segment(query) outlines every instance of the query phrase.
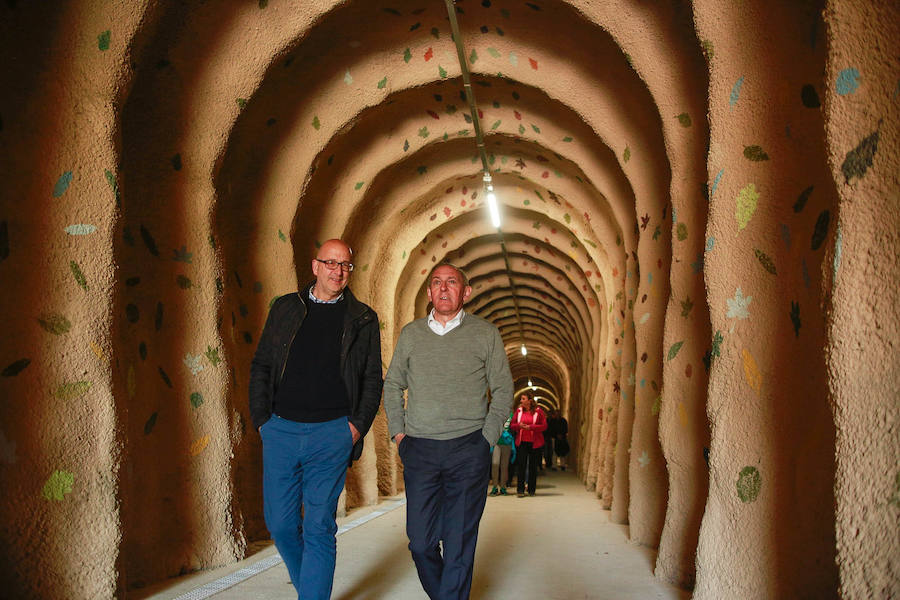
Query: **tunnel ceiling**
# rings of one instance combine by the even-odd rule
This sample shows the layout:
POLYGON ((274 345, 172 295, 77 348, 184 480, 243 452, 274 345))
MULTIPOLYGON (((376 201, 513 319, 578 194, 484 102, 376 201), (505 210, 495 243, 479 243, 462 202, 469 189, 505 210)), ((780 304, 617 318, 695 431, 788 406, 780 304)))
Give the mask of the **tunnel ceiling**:
MULTIPOLYGON (((465 269, 474 291, 467 309, 497 324, 503 336, 518 389, 530 379, 543 403, 564 408, 594 390, 610 352, 620 340, 637 298, 642 268, 668 278, 672 165, 704 172, 706 125, 695 123, 692 143, 666 144, 667 136, 705 118, 705 67, 687 8, 683 14, 648 16, 639 8, 602 8, 589 3, 457 1, 456 11, 485 143, 484 149, 501 213, 501 229, 492 227, 485 203, 482 162, 444 2, 308 2, 294 11, 259 0, 258 7, 214 2, 194 9, 160 6, 134 48, 135 83, 123 107, 123 134, 132 141, 124 151, 132 189, 156 180, 160 165, 178 161, 187 179, 207 181, 212 215, 185 216, 185 229, 192 219, 211 219, 215 238, 229 241, 220 249, 226 285, 241 287, 241 273, 275 296, 308 279, 308 265, 317 245, 331 237, 344 237, 355 248, 354 292, 378 309, 389 345, 405 322, 425 314, 424 276, 435 263, 447 260, 465 269), (653 238, 652 251, 638 240, 653 238), (235 97, 222 103, 223 88, 235 97)), ((126 221, 144 219, 152 208, 126 209, 126 221)), ((163 195, 177 197, 188 184, 166 183, 163 195)), ((166 201, 156 200, 157 211, 166 211, 166 201)))

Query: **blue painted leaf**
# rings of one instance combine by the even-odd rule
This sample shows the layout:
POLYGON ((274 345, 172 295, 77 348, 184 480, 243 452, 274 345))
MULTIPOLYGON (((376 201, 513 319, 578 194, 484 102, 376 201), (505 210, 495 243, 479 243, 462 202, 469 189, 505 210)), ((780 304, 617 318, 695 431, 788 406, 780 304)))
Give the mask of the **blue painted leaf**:
POLYGON ((735 82, 732 88, 729 99, 729 104, 732 108, 738 101, 740 93, 744 80, 743 76, 735 82))
POLYGON ((73 175, 72 171, 65 171, 59 178, 54 186, 52 194, 54 198, 58 198, 62 196, 67 190, 71 182, 73 175))

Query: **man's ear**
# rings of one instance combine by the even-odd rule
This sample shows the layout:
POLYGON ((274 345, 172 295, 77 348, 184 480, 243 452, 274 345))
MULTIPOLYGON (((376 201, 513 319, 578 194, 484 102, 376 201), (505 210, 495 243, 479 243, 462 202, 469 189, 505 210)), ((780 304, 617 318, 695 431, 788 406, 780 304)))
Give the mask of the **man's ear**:
POLYGON ((469 298, 472 292, 472 287, 470 286, 466 286, 463 293, 463 302, 466 302, 469 298))
POLYGON ((311 260, 311 268, 314 276, 317 277, 318 275, 318 269, 320 266, 320 264, 315 258, 311 260))
POLYGON ((429 302, 433 302, 431 286, 427 284, 426 289, 427 295, 429 302))

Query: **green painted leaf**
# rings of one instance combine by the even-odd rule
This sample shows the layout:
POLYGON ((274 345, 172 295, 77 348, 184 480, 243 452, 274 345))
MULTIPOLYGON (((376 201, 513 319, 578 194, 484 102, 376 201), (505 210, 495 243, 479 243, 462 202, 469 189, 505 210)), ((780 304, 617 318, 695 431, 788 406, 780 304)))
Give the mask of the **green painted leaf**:
POLYGON ((88 291, 88 286, 85 277, 78 264, 74 261, 70 261, 70 268, 76 281, 81 288, 88 291))
POLYGON ((169 388, 173 388, 173 385, 170 378, 160 365, 158 369, 160 376, 164 382, 169 388))
POLYGON ((651 415, 656 416, 660 413, 661 407, 661 395, 658 395, 654 400, 653 404, 651 406, 651 415))
POLYGON ((447 72, 443 67, 439 65, 438 68, 439 75, 442 79, 447 77, 447 72))
POLYGON ((758 249, 754 249, 755 254, 760 263, 766 271, 772 274, 776 274, 776 268, 774 263, 770 257, 758 249))
POLYGON ((809 197, 814 189, 814 186, 809 186, 799 195, 797 200, 793 206, 793 209, 795 213, 801 212, 805 206, 807 202, 809 197))
POLYGON ((203 395, 199 392, 193 392, 190 396, 190 402, 193 409, 199 408, 204 402, 203 395))
POLYGON ((55 313, 44 313, 37 319, 42 328, 54 335, 60 335, 68 332, 71 328, 72 324, 65 316, 55 313))
POLYGON ((689 113, 682 113, 676 116, 681 126, 687 128, 691 126, 692 122, 689 113))
POLYGON ((799 337, 799 329, 801 328, 800 309, 798 302, 791 301, 791 305, 790 316, 795 333, 795 337, 799 337))
POLYGON ((242 109, 246 106, 247 102, 247 99, 243 98, 237 98, 236 101, 237 105, 242 109))
POLYGON ((737 493, 741 501, 745 503, 751 503, 757 499, 761 489, 762 479, 758 470, 754 467, 750 466, 746 466, 740 471, 738 479, 736 483, 737 493))
POLYGON ((280 228, 278 230, 278 235, 279 239, 283 242, 287 242, 287 238, 286 236, 280 228))
POLYGON ((685 300, 680 302, 682 308, 681 315, 683 317, 688 317, 693 306, 693 303, 688 295, 685 300))
POLYGON ((627 163, 630 159, 631 155, 630 147, 626 147, 623 153, 623 162, 627 163))
POLYGON ((79 398, 88 392, 91 386, 91 382, 84 381, 65 383, 58 386, 53 392, 53 396, 61 400, 73 400, 79 398))
POLYGON ((214 349, 210 346, 208 346, 205 355, 209 361, 214 367, 218 365, 221 361, 218 348, 214 349))
POLYGON ((411 60, 412 56, 411 52, 409 48, 406 48, 404 52, 403 57, 404 62, 408 64, 411 60))
POLYGON ((384 77, 384 78, 379 81, 377 85, 377 89, 382 89, 386 86, 387 80, 387 76, 384 77))
POLYGON ((820 248, 827 236, 830 220, 830 212, 824 209, 817 219, 811 241, 811 247, 813 251, 817 250, 820 248))
POLYGON ((98 48, 100 51, 104 51, 108 50, 110 46, 111 36, 111 30, 106 30, 98 35, 98 48))
POLYGON ((365 184, 365 182, 364 181, 360 181, 355 184, 354 189, 357 191, 362 188, 365 184))
POLYGON ((62 470, 55 470, 45 483, 42 489, 42 496, 48 500, 62 501, 66 495, 72 492, 74 483, 74 474, 70 472, 62 470))
POLYGON ((676 236, 679 241, 683 241, 687 239, 688 235, 688 232, 686 224, 681 222, 676 225, 676 236))
POLYGON ((676 357, 682 346, 685 341, 680 341, 673 344, 670 348, 667 355, 667 360, 671 361, 672 359, 676 357))
POLYGON ((115 198, 117 206, 120 204, 120 194, 116 178, 114 174, 108 169, 103 171, 108 184, 114 193, 115 198))
POLYGON ((7 366, 0 374, 4 377, 12 377, 17 375, 21 372, 30 364, 31 360, 26 358, 24 358, 16 361, 7 366))
POLYGON ((144 430, 144 435, 149 435, 152 431, 157 421, 158 416, 158 412, 153 412, 145 423, 144 430))
POLYGON ((769 156, 767 154, 760 146, 756 145, 752 145, 750 146, 745 146, 743 152, 744 156, 748 159, 756 162, 761 161, 765 161, 769 160, 769 156))
POLYGON ((192 287, 192 283, 191 279, 183 275, 178 275, 176 279, 178 287, 184 290, 188 289, 192 287))
POLYGON ((474 64, 478 61, 478 56, 477 51, 473 48, 470 54, 469 58, 469 62, 470 64, 474 64))
POLYGON ((491 130, 496 130, 501 124, 501 120, 497 119, 493 124, 492 123, 491 130))
POLYGON ((490 55, 494 58, 499 58, 501 57, 501 53, 493 47, 489 47, 487 50, 490 55))
POLYGON ((866 172, 868 168, 872 166, 874 157, 876 153, 879 139, 879 132, 875 131, 864 139, 852 150, 848 152, 842 165, 841 169, 847 184, 854 177, 861 178, 866 172))
POLYGON ((321 124, 319 119, 317 115, 313 118, 312 123, 312 127, 313 125, 314 129, 319 130, 321 126, 321 124))
POLYGON ((533 124, 531 124, 531 126, 534 132, 538 134, 542 133, 541 132, 541 129, 537 126, 533 124))
POLYGON ((573 140, 574 139, 570 136, 567 136, 562 139, 563 142, 572 142, 573 140))

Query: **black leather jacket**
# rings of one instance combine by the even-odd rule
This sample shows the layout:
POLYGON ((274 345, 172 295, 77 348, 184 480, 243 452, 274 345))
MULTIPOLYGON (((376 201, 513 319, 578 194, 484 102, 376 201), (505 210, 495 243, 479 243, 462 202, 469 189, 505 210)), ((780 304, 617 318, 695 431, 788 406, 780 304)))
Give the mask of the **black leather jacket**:
MULTIPOLYGON (((351 405, 350 421, 362 435, 353 448, 352 461, 361 457, 364 437, 371 426, 380 404, 383 384, 379 324, 376 312, 355 298, 348 287, 343 292, 347 307, 341 345, 341 372, 351 405)), ((272 305, 251 364, 249 390, 250 413, 254 428, 258 430, 271 417, 273 400, 282 378, 291 344, 306 315, 310 283, 300 291, 279 297, 272 305)))

